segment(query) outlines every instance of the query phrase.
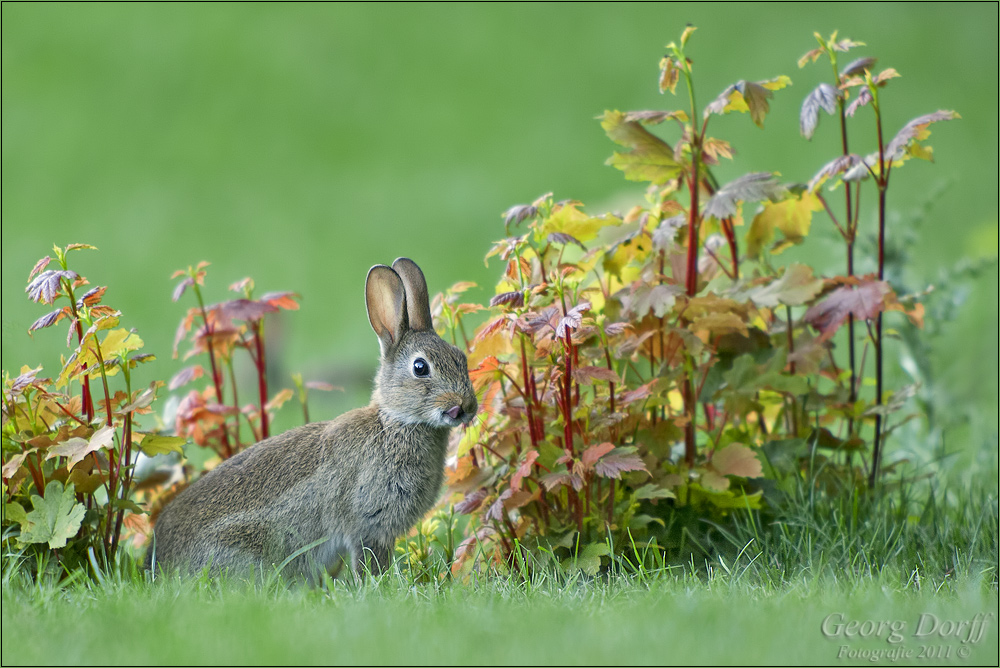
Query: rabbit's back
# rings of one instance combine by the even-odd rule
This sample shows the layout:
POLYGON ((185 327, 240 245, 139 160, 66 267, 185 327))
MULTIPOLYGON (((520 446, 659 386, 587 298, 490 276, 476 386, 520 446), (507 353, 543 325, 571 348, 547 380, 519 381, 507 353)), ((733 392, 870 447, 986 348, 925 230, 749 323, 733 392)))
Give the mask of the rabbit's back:
POLYGON ((348 412, 334 421, 310 424, 262 441, 224 462, 182 492, 162 512, 156 524, 154 547, 146 558, 149 567, 155 551, 156 564, 196 572, 205 567, 239 572, 269 570, 306 545, 318 544, 288 564, 285 574, 304 575, 336 566, 344 555, 355 561, 368 548, 382 561, 389 557, 394 540, 433 506, 441 488, 448 430, 427 425, 399 423, 385 416, 375 404, 348 412))
POLYGON ((157 565, 197 571, 207 565, 216 571, 227 569, 242 571, 280 562, 290 553, 320 536, 322 529, 321 512, 331 504, 331 492, 337 490, 327 472, 336 469, 336 423, 351 417, 347 413, 337 421, 308 424, 262 441, 225 461, 179 494, 162 512, 156 523, 154 543, 147 557, 147 565, 151 567, 154 555, 157 565))

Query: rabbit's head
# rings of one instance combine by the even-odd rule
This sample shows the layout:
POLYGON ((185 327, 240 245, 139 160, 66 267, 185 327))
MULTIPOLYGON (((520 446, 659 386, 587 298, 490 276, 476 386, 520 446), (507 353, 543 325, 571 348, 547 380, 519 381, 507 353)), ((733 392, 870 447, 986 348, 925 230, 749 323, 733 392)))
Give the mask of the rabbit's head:
POLYGON ((374 398, 382 410, 399 422, 430 425, 436 427, 451 427, 470 422, 477 412, 478 404, 468 373, 466 356, 463 351, 441 339, 433 329, 426 283, 420 268, 408 258, 398 258, 391 267, 382 264, 371 267, 366 282, 366 302, 370 323, 379 340, 381 351, 381 364, 376 376, 374 398))

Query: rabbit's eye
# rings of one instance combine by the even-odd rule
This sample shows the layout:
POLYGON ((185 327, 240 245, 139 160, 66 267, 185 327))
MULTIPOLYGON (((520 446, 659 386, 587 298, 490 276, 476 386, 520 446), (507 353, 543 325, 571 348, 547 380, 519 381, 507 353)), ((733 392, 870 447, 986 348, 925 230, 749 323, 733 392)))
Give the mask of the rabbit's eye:
POLYGON ((422 358, 416 358, 413 363, 413 374, 417 377, 426 377, 430 375, 430 365, 422 358))

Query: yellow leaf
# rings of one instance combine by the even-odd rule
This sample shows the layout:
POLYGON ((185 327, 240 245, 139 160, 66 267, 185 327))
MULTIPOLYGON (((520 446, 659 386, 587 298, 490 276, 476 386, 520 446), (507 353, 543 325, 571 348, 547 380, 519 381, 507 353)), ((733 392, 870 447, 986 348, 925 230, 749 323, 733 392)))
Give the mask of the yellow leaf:
POLYGON ((560 233, 567 234, 582 242, 593 240, 601 229, 608 226, 617 226, 621 224, 621 220, 613 216, 601 217, 591 217, 577 208, 578 203, 569 203, 562 205, 557 205, 551 215, 545 220, 536 236, 539 241, 546 239, 551 233, 560 233))
POLYGON ((747 235, 747 252, 752 257, 757 257, 762 249, 773 240, 775 229, 781 231, 786 241, 799 244, 810 231, 812 212, 822 210, 822 205, 816 194, 806 191, 797 196, 793 195, 782 201, 765 203, 761 212, 754 217, 747 235))
POLYGON ((141 338, 135 333, 122 328, 110 331, 100 345, 102 356, 106 360, 123 352, 136 350, 142 347, 144 344, 141 338))

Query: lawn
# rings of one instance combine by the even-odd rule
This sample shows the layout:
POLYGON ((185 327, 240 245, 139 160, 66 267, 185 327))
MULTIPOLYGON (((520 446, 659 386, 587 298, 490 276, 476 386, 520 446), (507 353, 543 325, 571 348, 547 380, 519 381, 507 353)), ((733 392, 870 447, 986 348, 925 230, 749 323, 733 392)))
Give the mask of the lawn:
MULTIPOLYGON (((734 511, 718 524, 693 520, 694 547, 644 548, 641 562, 605 557, 597 577, 549 563, 523 573, 485 569, 468 579, 453 579, 439 550, 415 565, 401 551, 394 570, 358 585, 330 580, 318 588, 191 578, 151 581, 132 565, 141 550, 129 551, 110 571, 61 571, 51 562, 36 582, 12 541, 5 540, 2 579, 3 665, 252 664, 902 664, 998 664, 997 355, 997 5, 984 3, 480 5, 42 5, 2 4, 2 367, 14 376, 24 364, 58 374, 63 341, 53 330, 24 334, 44 310, 23 295, 28 272, 55 244, 92 243, 100 252, 74 254, 74 267, 101 286, 158 360, 136 370, 136 386, 171 377, 183 364, 170 355, 177 323, 194 302, 171 303, 172 271, 208 260, 207 301, 228 299, 227 285, 252 274, 260 291, 292 290, 303 306, 268 323, 269 375, 276 390, 297 370, 346 390, 313 398, 312 419, 321 421, 366 401, 378 352, 364 313, 363 280, 370 265, 410 255, 424 268, 432 295, 459 280, 494 285, 502 265, 482 258, 504 231, 501 211, 546 193, 583 200, 592 213, 632 207, 644 190, 604 163, 615 148, 595 119, 607 109, 661 109, 676 102, 656 89, 662 49, 691 22, 701 105, 734 81, 790 75, 794 85, 775 94, 764 132, 735 114, 712 123, 740 152, 715 172, 722 183, 750 170, 777 171, 785 181, 805 181, 841 150, 834 119, 825 117, 811 144, 798 135, 801 101, 828 72, 795 61, 816 44, 812 31, 863 40, 882 66, 901 71, 882 99, 890 133, 918 114, 954 108, 963 119, 934 127, 935 165, 914 161, 894 178, 889 201, 889 279, 901 294, 922 293, 929 313, 923 333, 888 331, 887 387, 919 384, 906 410, 918 416, 892 433, 885 458, 903 470, 872 500, 801 483, 781 507, 734 511)), ((824 218, 782 261, 805 261, 827 276, 845 271, 835 233, 824 218)), ((858 273, 873 271, 875 197, 863 201, 858 273)), ((865 152, 875 133, 858 122, 853 150, 865 152)), ((299 423, 294 407, 278 414, 277 432, 299 423)), ((491 295, 481 287, 467 294, 485 304, 491 295)))

